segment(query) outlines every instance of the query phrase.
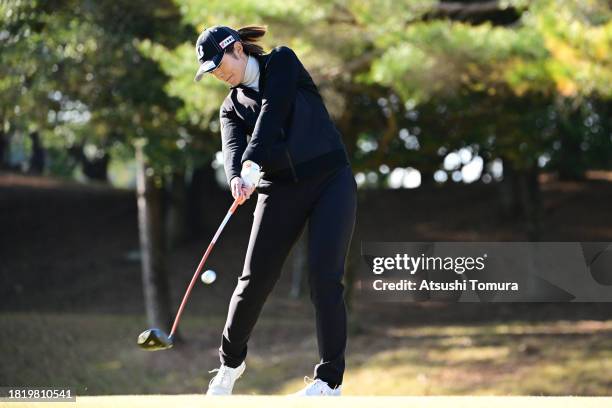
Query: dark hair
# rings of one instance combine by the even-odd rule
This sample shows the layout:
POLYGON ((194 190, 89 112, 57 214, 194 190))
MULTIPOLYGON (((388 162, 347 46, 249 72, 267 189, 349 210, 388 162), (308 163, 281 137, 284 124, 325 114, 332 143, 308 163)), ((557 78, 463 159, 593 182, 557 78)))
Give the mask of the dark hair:
MULTIPOLYGON (((248 55, 255 54, 264 54, 264 49, 260 45, 256 44, 259 38, 263 37, 267 31, 267 26, 252 25, 241 28, 237 30, 240 37, 240 42, 242 43, 244 52, 248 55)), ((228 47, 228 51, 232 53, 234 52, 234 48, 235 42, 228 47)))

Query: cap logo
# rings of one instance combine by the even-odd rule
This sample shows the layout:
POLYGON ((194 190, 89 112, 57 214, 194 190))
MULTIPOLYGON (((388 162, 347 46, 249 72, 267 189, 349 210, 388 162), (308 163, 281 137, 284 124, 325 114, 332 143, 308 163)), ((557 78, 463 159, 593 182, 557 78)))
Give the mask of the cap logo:
POLYGON ((219 44, 222 49, 224 49, 233 42, 234 42, 234 37, 230 35, 231 36, 226 37, 223 41, 222 40, 219 44))
POLYGON ((204 55, 204 49, 203 44, 200 44, 197 48, 197 50, 198 58, 201 59, 204 55))

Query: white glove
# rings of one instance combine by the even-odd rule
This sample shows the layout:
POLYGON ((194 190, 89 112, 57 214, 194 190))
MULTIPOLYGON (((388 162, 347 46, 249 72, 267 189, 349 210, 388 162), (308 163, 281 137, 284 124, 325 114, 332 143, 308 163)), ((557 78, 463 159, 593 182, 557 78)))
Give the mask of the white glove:
POLYGON ((240 176, 243 180, 247 188, 257 187, 258 183, 262 176, 261 167, 255 163, 250 160, 246 160, 243 164, 240 176))

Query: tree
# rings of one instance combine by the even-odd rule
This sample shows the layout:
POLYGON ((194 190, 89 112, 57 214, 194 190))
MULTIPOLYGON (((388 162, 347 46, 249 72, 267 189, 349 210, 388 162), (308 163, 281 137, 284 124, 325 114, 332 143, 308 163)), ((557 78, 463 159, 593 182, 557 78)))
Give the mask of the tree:
POLYGON ((135 157, 135 142, 145 138, 146 142, 138 153, 141 175, 139 184, 141 196, 139 208, 141 246, 143 250, 143 281, 148 314, 157 327, 167 324, 169 317, 167 280, 163 267, 163 251, 159 244, 162 240, 164 176, 173 168, 184 167, 186 159, 182 153, 184 147, 179 124, 175 115, 182 101, 168 96, 164 89, 167 78, 157 63, 143 54, 139 47, 141 41, 153 41, 172 46, 186 39, 191 28, 180 23, 180 13, 170 0, 146 1, 84 2, 73 0, 58 0, 45 2, 6 1, 0 4, 3 20, 0 85, 3 95, 0 111, 5 130, 31 132, 34 148, 31 167, 41 169, 44 148, 50 148, 51 156, 72 157, 82 165, 84 173, 93 179, 105 180, 110 156, 135 157))

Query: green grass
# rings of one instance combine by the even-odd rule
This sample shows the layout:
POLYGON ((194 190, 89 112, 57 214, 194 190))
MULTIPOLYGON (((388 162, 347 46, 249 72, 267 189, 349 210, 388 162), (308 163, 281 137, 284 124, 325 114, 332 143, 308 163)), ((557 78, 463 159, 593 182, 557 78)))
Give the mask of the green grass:
MULTIPOLYGON (((343 387, 343 395, 389 395, 420 396, 443 395, 586 395, 601 396, 612 395, 612 321, 563 321, 536 323, 514 321, 502 323, 363 328, 349 337, 347 367, 343 387)), ((1 315, 3 338, 0 344, 0 384, 16 386, 70 386, 80 395, 131 394, 178 394, 202 392, 213 375, 206 371, 218 366, 217 350, 224 319, 217 317, 184 319, 181 329, 184 337, 190 341, 172 350, 161 352, 146 352, 136 346, 137 334, 147 326, 142 318, 133 316, 6 313, 1 315)), ((313 321, 306 319, 269 319, 262 316, 251 338, 246 373, 236 385, 235 392, 241 394, 284 394, 296 391, 303 385, 303 375, 312 376, 313 367, 318 359, 313 321)))

